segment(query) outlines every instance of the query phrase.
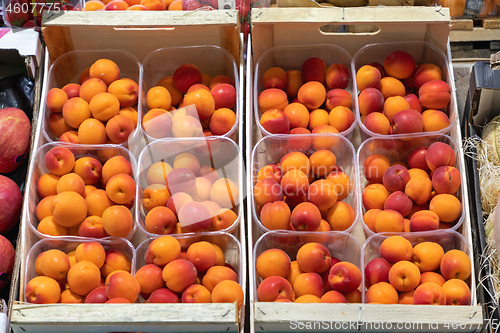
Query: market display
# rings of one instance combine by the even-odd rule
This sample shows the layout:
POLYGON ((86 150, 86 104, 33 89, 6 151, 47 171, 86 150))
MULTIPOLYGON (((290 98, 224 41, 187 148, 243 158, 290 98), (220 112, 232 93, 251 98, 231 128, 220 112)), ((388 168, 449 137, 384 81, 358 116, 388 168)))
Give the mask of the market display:
POLYGON ((450 228, 457 229, 461 222, 463 215, 461 200, 463 196, 461 190, 461 178, 455 153, 456 145, 449 137, 443 136, 439 139, 387 140, 377 139, 366 142, 360 149, 360 157, 359 164, 363 166, 363 178, 368 182, 362 189, 363 221, 368 233, 389 232, 412 232, 436 230, 442 228, 450 228))
POLYGON ((112 143, 119 144, 126 143, 132 133, 137 126, 137 106, 139 90, 138 83, 128 78, 121 77, 119 67, 114 61, 107 59, 99 59, 81 73, 78 83, 70 82, 60 88, 51 88, 47 95, 47 108, 50 113, 48 117, 48 131, 62 142, 81 144, 101 144, 112 143))
POLYGON ((39 196, 39 201, 33 203, 36 207, 36 214, 32 215, 31 225, 41 237, 54 236, 75 236, 99 238, 104 238, 109 236, 130 238, 133 233, 135 223, 131 210, 134 205, 136 190, 133 168, 130 162, 131 158, 127 151, 117 148, 108 149, 104 148, 95 153, 87 146, 66 146, 50 144, 41 148, 36 157, 41 172, 36 181, 36 190, 39 196))
POLYGON ((396 304, 460 305, 469 305, 471 301, 471 293, 468 283, 471 272, 471 261, 468 254, 470 249, 463 251, 456 248, 465 245, 460 235, 456 233, 443 231, 437 234, 417 237, 405 236, 389 236, 373 238, 365 249, 365 272, 366 299, 367 303, 396 304), (374 250, 374 254, 367 256, 367 252, 374 250), (366 259, 376 257, 368 261, 366 259))
MULTIPOLYGON (((72 26, 67 18, 45 25, 46 59, 40 107, 31 153, 30 148, 31 124, 24 112, 12 108, 0 110, 0 173, 11 173, 31 155, 28 182, 20 187, 0 174, 0 234, 15 227, 23 207, 20 259, 12 309, 14 331, 59 325, 50 311, 43 318, 31 319, 46 309, 60 308, 70 312, 74 305, 38 306, 59 303, 85 303, 89 313, 113 303, 102 317, 91 318, 83 310, 78 318, 60 318, 62 325, 74 325, 76 331, 90 330, 103 331, 147 330, 164 324, 170 331, 248 331, 258 331, 286 331, 293 322, 357 323, 359 331, 368 331, 366 323, 435 320, 443 331, 444 320, 476 323, 483 319, 477 267, 476 234, 469 223, 469 205, 453 73, 446 52, 449 17, 441 19, 437 34, 428 26, 411 33, 407 40, 390 29, 404 25, 392 16, 379 21, 379 31, 363 31, 372 21, 362 22, 360 13, 342 7, 342 21, 308 22, 317 14, 306 10, 304 30, 310 41, 297 34, 297 43, 287 34, 286 10, 270 16, 266 10, 252 16, 253 35, 247 45, 231 9, 220 23, 200 22, 203 27, 217 26, 218 35, 211 39, 188 17, 170 10, 210 13, 221 4, 208 0, 88 0, 76 9, 87 11, 165 11, 165 23, 137 21, 133 13, 98 13, 94 15, 132 15, 122 26, 86 24, 96 42, 82 39, 82 21, 72 26), (131 322, 117 320, 118 316, 128 316, 131 322), (393 319, 387 309, 402 316, 393 319), (189 39, 197 31, 196 44, 189 39), (419 318, 421 312, 432 318, 419 318)), ((13 270, 15 249, 0 235, 0 290, 13 270)), ((500 163, 496 150, 497 126, 491 124, 484 130, 490 163, 500 163)), ((80 16, 94 23, 91 12, 80 16)), ((424 24, 410 15, 417 27, 424 24)), ((269 6, 250 2, 244 6, 269 6)))
POLYGON ((224 135, 233 130, 237 119, 235 109, 237 97, 233 79, 225 75, 218 75, 213 77, 202 73, 194 64, 184 64, 179 67, 169 76, 160 79, 155 86, 148 89, 146 96, 147 111, 144 115, 142 121, 142 128, 147 135, 155 139, 171 137, 177 138, 190 137, 199 137, 217 135, 224 135), (194 105, 196 109, 182 107, 194 105))
POLYGON ((348 69, 342 63, 327 65, 323 59, 312 57, 302 62, 301 71, 295 70, 286 71, 279 67, 273 67, 266 70, 262 76, 261 91, 258 97, 258 105, 261 115, 259 124, 264 135, 275 134, 343 133, 348 131, 356 121, 352 110, 352 97, 349 91, 344 89, 349 85, 350 77, 348 69))
POLYGON ((414 57, 406 52, 398 50, 387 54, 382 64, 374 63, 364 65, 356 70, 356 87, 359 92, 358 103, 361 124, 370 135, 378 134, 382 135, 397 134, 405 134, 423 132, 439 132, 449 128, 451 122, 448 115, 446 109, 450 101, 450 87, 443 79, 441 67, 431 63, 424 63, 417 66, 414 57))

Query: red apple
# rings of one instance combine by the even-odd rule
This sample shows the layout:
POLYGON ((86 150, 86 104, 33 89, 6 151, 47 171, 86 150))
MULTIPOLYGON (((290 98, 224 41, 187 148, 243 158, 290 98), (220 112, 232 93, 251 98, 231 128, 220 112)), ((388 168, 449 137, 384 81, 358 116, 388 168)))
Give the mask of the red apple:
POLYGON ((0 254, 1 252, 0 261, 0 291, 9 283, 13 269, 14 265, 15 254, 15 250, 13 246, 8 239, 0 235, 0 254))
POLYGON ((5 108, 0 110, 0 173, 8 173, 13 171, 20 167, 23 162, 26 158, 30 145, 31 124, 27 116, 22 110, 15 108, 5 108))
POLYGON ((0 235, 12 229, 19 221, 21 211, 22 201, 22 194, 19 188, 15 182, 8 178, 0 175, 0 235))

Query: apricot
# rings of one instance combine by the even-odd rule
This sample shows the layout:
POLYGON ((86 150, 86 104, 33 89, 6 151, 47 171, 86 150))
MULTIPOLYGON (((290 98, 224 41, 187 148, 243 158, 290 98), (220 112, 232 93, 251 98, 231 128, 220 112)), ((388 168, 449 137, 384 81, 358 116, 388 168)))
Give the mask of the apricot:
POLYGON ((212 303, 232 303, 236 302, 239 309, 242 307, 244 300, 244 295, 243 291, 241 287, 237 282, 229 280, 224 280, 217 284, 212 291, 212 303))
POLYGON ((91 112, 89 108, 89 104, 86 101, 79 97, 75 97, 68 100, 64 105, 62 111, 63 116, 66 123, 70 126, 74 128, 78 128, 82 122, 86 119, 90 118, 91 112))
POLYGON ((335 134, 339 134, 339 131, 335 127, 328 125, 321 125, 316 127, 312 130, 312 134, 327 134, 323 136, 313 138, 312 143, 314 150, 327 149, 337 145, 339 141, 335 136, 329 135, 331 133, 335 134))
POLYGON ((363 205, 366 210, 373 209, 383 209, 385 202, 389 196, 387 189, 383 185, 379 184, 370 184, 365 187, 362 194, 362 201, 363 205))
POLYGON ((421 284, 427 283, 428 282, 432 282, 437 284, 440 286, 441 286, 445 283, 445 279, 440 274, 433 272, 428 272, 430 271, 426 272, 422 272, 421 275, 421 284))
POLYGON ((283 90, 275 88, 266 89, 259 94, 258 101, 259 108, 261 113, 263 113, 269 110, 274 109, 283 110, 288 104, 288 99, 287 95, 283 90))
POLYGON ((279 165, 275 164, 268 164, 260 169, 257 175, 257 181, 259 181, 268 178, 274 179, 277 183, 281 182, 281 177, 282 179, 283 174, 279 165))
POLYGON ((398 212, 404 217, 408 216, 411 211, 413 207, 412 200, 405 194, 401 191, 396 191, 391 194, 387 199, 384 204, 384 210, 393 210, 398 212))
POLYGON ((235 112, 230 109, 226 108, 219 108, 213 113, 210 122, 210 129, 213 135, 223 135, 230 132, 236 123, 237 118, 235 112))
POLYGON ((392 285, 386 282, 380 282, 371 286, 366 293, 366 300, 368 303, 389 304, 398 304, 399 300, 398 292, 392 285))
POLYGON ((431 272, 436 270, 440 267, 441 260, 444 255, 444 251, 442 247, 438 243, 432 242, 423 242, 414 246, 413 253, 411 261, 419 268, 421 272, 431 272))
POLYGON ((372 112, 366 116, 363 123, 368 130, 375 133, 383 135, 387 135, 390 134, 390 123, 386 116, 384 114, 377 112, 372 112))
POLYGON ((394 77, 398 79, 404 79, 408 78, 412 75, 414 71, 416 66, 414 58, 406 52, 398 50, 390 53, 385 57, 384 62, 384 69, 387 75, 394 77))
POLYGON ((410 179, 406 185, 404 191, 407 196, 414 201, 414 204, 421 205, 427 202, 431 197, 432 187, 432 183, 430 179, 423 176, 419 176, 410 179))
POLYGON ((440 222, 439 216, 435 213, 429 210, 421 210, 412 214, 410 221, 410 231, 425 231, 436 230, 439 228, 440 222))
POLYGON ((299 89, 302 85, 303 83, 301 75, 301 72, 296 70, 290 70, 286 72, 287 78, 287 83, 285 89, 283 89, 286 93, 289 98, 295 98, 297 95, 299 89))
POLYGON ((276 201, 267 203, 263 206, 260 212, 260 219, 264 227, 270 230, 286 230, 289 228, 291 217, 291 211, 289 207, 285 202, 281 201, 276 201))
POLYGON ((325 79, 327 67, 325 61, 317 57, 310 57, 303 62, 301 68, 302 82, 306 83, 310 81, 317 81, 323 83, 325 79))
POLYGON ((337 196, 337 200, 343 200, 348 197, 351 191, 352 185, 349 176, 345 173, 341 171, 332 171, 325 179, 333 183, 334 183, 337 196))
POLYGON ((312 183, 308 188, 307 195, 308 201, 314 204, 322 211, 328 209, 334 205, 337 201, 337 195, 335 189, 335 184, 334 184, 328 180, 321 179, 312 183))
POLYGON ((413 247, 411 243, 406 238, 399 236, 392 236, 385 239, 380 246, 380 253, 381 257, 391 263, 395 263, 399 261, 410 261, 412 257, 413 253, 413 247))
POLYGON ((455 196, 450 194, 438 194, 432 198, 429 204, 429 210, 433 212, 439 216, 439 220, 443 222, 452 222, 456 220, 460 217, 461 213, 461 203, 459 199, 455 196))
POLYGON ((283 110, 288 119, 290 124, 290 128, 302 127, 307 128, 309 121, 309 112, 307 108, 303 104, 297 103, 292 103, 287 105, 283 110))
POLYGON ((215 102, 213 97, 210 92, 203 89, 199 89, 188 93, 184 96, 184 104, 187 105, 195 104, 198 116, 201 121, 208 119, 212 116, 215 111, 215 102))
POLYGON ((351 205, 342 201, 338 201, 330 208, 329 208, 326 214, 326 219, 330 225, 332 230, 337 231, 342 231, 346 230, 352 226, 355 220, 356 216, 355 212, 351 205))
POLYGON ((91 262, 87 261, 78 262, 69 269, 67 276, 67 281, 69 286, 72 291, 81 296, 85 296, 91 291, 99 286, 101 282, 101 274, 99 270, 96 265, 91 262))
POLYGON ((377 89, 373 87, 374 88, 366 88, 361 91, 358 97, 358 102, 359 110, 362 115, 368 115, 375 112, 382 112, 384 108, 384 97, 381 92, 377 89))
POLYGON ((314 81, 309 81, 301 86, 299 90, 297 95, 299 102, 306 106, 310 110, 318 109, 325 101, 326 97, 326 91, 324 86, 320 82, 314 81))
POLYGON ((104 92, 98 94, 93 97, 89 104, 90 110, 93 117, 104 122, 109 120, 118 114, 120 107, 120 103, 118 99, 110 93, 104 92))
POLYGON ((317 127, 323 125, 329 125, 329 113, 326 111, 322 109, 315 109, 309 113, 309 120, 308 129, 312 131, 313 130, 317 127))
POLYGON ((293 210, 291 216, 291 223, 294 228, 299 231, 312 231, 317 230, 321 222, 321 214, 318 208, 313 204, 308 202, 304 202, 297 205, 293 210))
POLYGON ((326 71, 325 80, 326 85, 331 89, 335 89, 337 88, 344 89, 348 86, 350 79, 349 72, 345 65, 339 63, 333 64, 328 67, 326 71))
POLYGON ((323 296, 323 281, 320 275, 316 273, 301 273, 294 279, 293 288, 296 297, 299 298, 305 295, 312 295, 318 297, 318 298, 323 296))
POLYGON ((290 130, 290 124, 288 119, 285 113, 278 109, 270 109, 265 111, 260 119, 260 123, 265 130, 272 134, 288 134, 290 130))
POLYGON ((47 173, 40 176, 40 177, 37 182, 37 191, 39 195, 43 198, 50 196, 53 196, 57 194, 57 186, 58 182, 61 177, 62 176, 58 176, 51 173, 47 173))
POLYGON ((53 236, 64 236, 69 234, 69 229, 58 224, 55 220, 53 216, 48 216, 46 217, 40 221, 37 227, 37 231, 38 231, 43 234, 53 236))
POLYGON ((80 125, 78 129, 78 139, 81 144, 107 144, 107 137, 105 125, 100 121, 94 118, 90 118, 83 121, 80 125))
POLYGON ((439 110, 428 109, 422 113, 424 124, 424 132, 440 131, 450 126, 451 122, 447 115, 443 112, 439 110))
POLYGON ((223 266, 214 266, 209 268, 202 280, 202 284, 211 292, 212 292, 215 286, 219 283, 225 280, 230 280, 238 283, 238 277, 236 273, 231 269, 227 267, 223 266))
POLYGON ((442 109, 448 105, 451 97, 450 94, 450 89, 449 85, 445 82, 441 80, 433 80, 425 83, 420 87, 418 93, 420 101, 423 107, 431 109, 442 109))
POLYGON ((330 111, 329 116, 329 125, 335 128, 340 132, 343 132, 348 130, 354 122, 355 120, 353 112, 348 108, 344 106, 337 106, 330 111))
POLYGON ((394 264, 391 268, 389 272, 389 281, 392 286, 397 290, 401 292, 407 292, 412 290, 416 288, 420 283, 420 273, 419 269, 416 265, 409 261, 399 261, 394 264))
POLYGON ((365 65, 358 69, 356 76, 356 82, 358 90, 362 91, 367 88, 373 88, 378 89, 381 82, 381 75, 380 71, 376 68, 369 65, 365 65))
POLYGON ((469 286, 464 281, 457 279, 451 279, 447 281, 441 286, 446 296, 446 305, 470 305, 471 292, 469 286))
POLYGON ((298 170, 302 172, 307 175, 311 169, 310 159, 304 153, 298 152, 290 152, 283 156, 280 161, 280 166, 284 174, 292 170, 298 170))
POLYGON ((340 106, 350 109, 352 108, 352 97, 350 93, 346 90, 342 89, 332 89, 327 92, 325 105, 328 110, 332 110, 337 107, 340 106))
POLYGON ((132 303, 136 301, 141 289, 139 282, 128 272, 122 271, 115 271, 107 277, 106 282, 107 289, 106 290, 106 294, 109 299, 118 298, 125 298, 128 302, 132 303))
POLYGON ((51 89, 50 89, 47 95, 47 106, 50 112, 55 113, 62 112, 62 110, 63 106, 68 99, 68 96, 64 90, 57 88, 53 88, 51 89))
POLYGON ((53 199, 51 203, 51 210, 54 221, 64 227, 73 227, 79 224, 86 218, 87 214, 87 204, 84 198, 79 194, 75 192, 71 191, 67 191, 56 195, 53 199))
POLYGON ((379 89, 384 97, 385 100, 389 98, 389 97, 398 96, 405 96, 406 94, 406 90, 403 83, 397 79, 393 77, 385 77, 380 80, 380 85, 379 89))
POLYGON ((98 78, 91 78, 87 80, 80 86, 79 97, 86 101, 87 103, 91 103, 90 102, 94 96, 100 93, 103 93, 107 91, 107 87, 106 83, 102 80, 98 78))
POLYGON ((282 68, 278 67, 272 67, 267 69, 262 76, 262 81, 263 89, 274 88, 285 90, 288 80, 286 72, 282 68))
POLYGON ((57 280, 65 279, 70 268, 70 262, 68 256, 63 252, 56 249, 52 249, 47 251, 43 252, 43 256, 40 257, 39 263, 39 267, 43 275, 57 280))
POLYGON ((75 129, 68 124, 67 124, 62 113, 51 113, 48 120, 49 128, 53 135, 59 138, 62 134, 72 130, 74 130, 75 129))
POLYGON ((440 271, 443 277, 447 280, 451 279, 455 279, 466 280, 470 276, 471 272, 471 262, 467 254, 460 250, 453 249, 446 252, 443 256, 440 265, 440 271))
POLYGON ((363 216, 363 220, 365 225, 373 232, 375 233, 376 231, 375 226, 375 222, 376 216, 383 210, 381 209, 370 209, 366 211, 366 212, 363 216))
POLYGON ((190 261, 183 259, 177 259, 170 262, 164 267, 162 275, 164 281, 165 281, 167 288, 175 292, 182 292, 196 281, 197 276, 197 272, 195 266, 190 261))
POLYGON ((382 232, 403 232, 404 228, 404 218, 399 212, 394 210, 385 209, 378 213, 375 218, 375 230, 377 233, 382 232))
POLYGON ((121 270, 129 272, 131 271, 131 259, 123 252, 116 250, 110 250, 106 252, 105 262, 101 268, 101 273, 103 278, 107 278, 108 275, 117 270, 121 270))
POLYGON ((263 252, 257 257, 255 265, 257 273, 262 279, 273 276, 287 277, 290 272, 290 259, 288 255, 283 251, 279 249, 270 249, 263 252))
POLYGON ((412 76, 412 80, 416 88, 418 89, 425 83, 429 81, 438 80, 442 80, 442 72, 439 66, 429 63, 418 65, 412 76))
POLYGON ((90 77, 95 78, 99 78, 104 81, 108 85, 109 85, 120 77, 120 70, 116 63, 111 60, 107 59, 99 59, 90 67, 89 72, 90 77))
POLYGON ((108 208, 103 212, 102 217, 102 222, 104 229, 109 236, 120 237, 125 237, 130 234, 133 229, 133 218, 132 214, 128 208, 124 206, 116 205, 108 208))
POLYGON ((389 160, 386 156, 379 154, 373 154, 368 156, 363 163, 363 173, 367 181, 371 183, 383 183, 383 176, 387 169, 391 166, 389 160))
POLYGON ((76 262, 84 261, 88 261, 93 263, 100 269, 104 264, 106 257, 106 253, 103 247, 100 243, 96 242, 90 242, 86 243, 82 243, 76 248, 75 252, 75 256, 76 262))
POLYGON ((391 122, 395 114, 396 114, 400 111, 410 109, 409 103, 407 101, 404 97, 400 96, 393 96, 387 98, 384 103, 384 114, 390 122, 391 122))
POLYGON ((26 285, 25 291, 25 295, 26 299, 29 303, 42 304, 58 303, 61 295, 61 289, 57 281, 49 277, 41 276, 37 276, 29 281, 26 285))

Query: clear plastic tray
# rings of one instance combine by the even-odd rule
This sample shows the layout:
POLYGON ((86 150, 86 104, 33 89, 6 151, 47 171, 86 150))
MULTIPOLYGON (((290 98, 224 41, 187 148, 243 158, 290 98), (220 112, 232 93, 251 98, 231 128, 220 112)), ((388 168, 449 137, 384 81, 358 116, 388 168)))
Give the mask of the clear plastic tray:
MULTIPOLYGON (((55 142, 45 144, 37 150, 33 158, 33 165, 31 183, 27 184, 29 193, 27 199, 29 200, 28 207, 28 224, 33 233, 40 238, 61 239, 67 239, 82 238, 75 236, 50 236, 39 232, 37 228, 39 221, 36 214, 36 207, 42 198, 37 191, 37 183, 39 178, 44 174, 49 172, 45 165, 44 157, 47 152, 54 147, 63 146, 73 152, 76 160, 81 157, 89 156, 97 159, 103 164, 110 158, 114 156, 123 156, 131 163, 134 174, 134 180, 137 185, 137 179, 136 175, 137 165, 136 161, 132 154, 121 145, 82 145, 55 142)), ((133 206, 131 210, 134 220, 134 226, 132 231, 127 235, 126 239, 130 240, 135 232, 137 225, 134 213, 135 210, 133 206)))
MULTIPOLYGON (((461 160, 457 154, 460 150, 459 147, 452 138, 446 135, 436 134, 437 135, 417 136, 398 138, 391 137, 379 138, 371 138, 363 142, 359 148, 357 154, 357 164, 359 169, 358 176, 358 191, 361 198, 364 188, 368 182, 365 177, 363 171, 363 167, 365 159, 373 154, 381 154, 387 157, 391 163, 397 161, 405 161, 411 149, 424 146, 427 147, 436 142, 443 142, 451 146, 455 152, 456 158, 455 166, 463 177, 465 172, 461 160)), ((360 200, 358 213, 361 218, 366 237, 368 237, 374 234, 366 225, 362 217, 366 211, 360 200)), ((461 226, 465 218, 465 214, 462 203, 462 211, 460 217, 451 228, 451 230, 458 230, 461 226)), ((464 187, 461 185, 457 193, 458 199, 462 202, 467 198, 464 192, 464 187)), ((436 231, 428 231, 428 233, 432 233, 436 231)))
MULTIPOLYGON (((355 150, 351 142, 344 137, 338 134, 319 135, 317 134, 306 134, 302 135, 276 135, 266 136, 258 142, 253 150, 251 163, 252 169, 252 187, 257 183, 257 175, 260 169, 266 165, 273 163, 279 162, 283 156, 292 151, 287 143, 290 138, 295 143, 303 140, 337 138, 338 144, 329 148, 336 156, 336 164, 342 168, 342 171, 348 175, 351 181, 351 191, 347 197, 343 201, 351 205, 356 215, 355 220, 351 226, 343 232, 349 233, 353 230, 357 223, 358 219, 359 194, 356 186, 358 172, 356 163, 355 150)), ((271 231, 263 225, 258 215, 252 189, 249 189, 251 206, 253 219, 258 226, 261 234, 271 231)), ((311 147, 307 152, 302 152, 309 156, 316 151, 311 147)))
MULTIPOLYGON (((426 232, 406 233, 396 234, 407 239, 414 246, 417 244, 424 242, 435 242, 442 246, 445 253, 450 250, 455 249, 461 250, 469 256, 471 263, 471 271, 474 272, 473 266, 474 264, 472 248, 465 238, 464 236, 453 230, 437 230, 430 233, 426 232)), ((364 285, 364 267, 372 260, 380 257, 380 246, 383 241, 394 234, 385 233, 383 234, 374 234, 366 240, 362 248, 361 253, 363 272, 363 287, 364 285)), ((471 304, 474 304, 475 286, 474 280, 471 275, 467 281, 471 291, 471 304)), ((366 288, 363 288, 362 297, 364 304, 366 301, 366 288)))
POLYGON ((148 186, 147 177, 147 172, 150 166, 157 162, 163 161, 173 167, 174 160, 177 155, 183 153, 191 153, 197 157, 201 165, 209 165, 219 173, 219 176, 230 179, 235 184, 239 187, 239 202, 235 205, 235 210, 238 216, 237 220, 229 227, 220 231, 232 233, 240 223, 243 217, 243 204, 242 206, 244 192, 240 184, 245 174, 239 158, 240 150, 238 145, 233 141, 224 137, 208 137, 206 138, 180 139, 179 140, 165 139, 156 140, 145 147, 140 154, 138 164, 136 201, 135 206, 139 227, 147 236, 152 238, 160 236, 146 231, 145 220, 147 213, 142 203, 143 197, 143 190, 148 186))
MULTIPOLYGON (((254 299, 257 300, 257 288, 262 280, 256 271, 255 262, 261 253, 269 249, 280 249, 287 253, 291 261, 296 260, 296 255, 301 246, 307 243, 316 242, 325 246, 330 252, 331 256, 343 261, 349 262, 355 265, 362 271, 361 245, 353 236, 344 232, 337 232, 335 231, 317 233, 305 232, 272 231, 263 235, 256 241, 253 252, 253 256, 254 262, 250 263, 250 271, 253 276, 254 290, 254 299)), ((363 278, 360 287, 364 285, 364 276, 363 278)))
MULTIPOLYGON (((247 96, 247 98, 253 98, 254 117, 258 127, 263 136, 272 134, 264 129, 260 123, 261 114, 259 110, 258 99, 259 94, 263 91, 261 79, 266 70, 272 67, 280 67, 286 71, 291 70, 300 70, 303 62, 311 57, 316 57, 320 58, 326 62, 327 66, 337 63, 343 64, 348 70, 350 75, 349 85, 345 89, 352 95, 353 103, 352 111, 355 113, 354 104, 354 77, 351 68, 351 56, 346 50, 338 46, 329 44, 321 44, 317 45, 297 46, 284 46, 274 47, 266 51, 258 60, 255 67, 252 96, 247 96)), ((338 134, 345 136, 349 139, 352 137, 352 132, 357 123, 357 117, 350 128, 338 134)))
MULTIPOLYGON (((206 241, 219 246, 224 254, 225 262, 233 267, 238 275, 238 282, 241 286, 243 282, 243 265, 246 265, 246 260, 242 255, 241 245, 237 238, 230 234, 223 232, 216 232, 212 233, 205 232, 195 235, 191 234, 173 235, 172 236, 179 240, 183 244, 187 244, 181 248, 185 252, 188 246, 193 243, 201 241, 206 241)), ((134 273, 142 267, 146 265, 145 256, 147 250, 150 244, 155 238, 153 238, 146 240, 139 245, 136 250, 136 258, 135 262, 134 273)), ((139 299, 144 302, 144 299, 140 295, 139 299)))
POLYGON ((389 137, 393 138, 408 137, 421 137, 436 134, 444 134, 448 133, 455 127, 458 120, 458 113, 455 92, 455 84, 452 79, 451 68, 445 55, 435 47, 428 43, 415 41, 413 42, 399 42, 377 43, 367 45, 358 50, 352 59, 351 70, 353 74, 355 110, 357 122, 359 123, 362 140, 372 137, 389 137), (444 110, 450 120, 450 125, 444 129, 434 132, 426 132, 403 134, 381 135, 368 130, 361 120, 359 109, 358 98, 359 92, 357 88, 356 75, 357 70, 361 67, 372 62, 378 62, 382 65, 386 56, 390 53, 399 50, 404 51, 413 56, 417 65, 425 63, 431 63, 440 67, 442 71, 442 78, 450 87, 450 103, 444 110))
POLYGON ((174 71, 181 65, 190 63, 196 65, 202 74, 207 74, 211 76, 226 75, 234 80, 237 97, 235 109, 236 117, 236 122, 230 131, 223 136, 236 141, 237 137, 236 129, 238 128, 238 122, 241 121, 242 107, 239 102, 239 84, 238 69, 235 60, 231 54, 223 48, 212 45, 206 45, 202 46, 172 47, 158 49, 149 54, 143 61, 143 67, 142 100, 142 104, 139 113, 138 120, 138 125, 147 141, 146 144, 151 142, 157 139, 146 134, 142 126, 142 119, 148 110, 145 96, 148 90, 156 85, 159 80, 165 77, 173 75, 174 71))
POLYGON ((27 283, 33 278, 37 276, 35 269, 35 261, 40 253, 53 249, 61 250, 63 252, 67 254, 70 252, 75 250, 81 243, 96 242, 100 243, 104 247, 105 251, 112 250, 117 250, 122 252, 128 256, 131 261, 131 274, 135 275, 136 259, 136 252, 133 245, 127 240, 117 238, 111 239, 95 239, 72 237, 73 238, 65 237, 61 237, 57 239, 43 239, 34 244, 29 251, 27 257, 24 275, 24 283, 22 287, 23 299, 26 303, 26 296, 24 293, 27 283))
MULTIPOLYGON (((141 104, 142 66, 138 59, 133 55, 125 51, 117 50, 87 50, 85 51, 70 51, 57 58, 53 63, 48 74, 48 84, 46 89, 47 93, 53 88, 61 88, 65 85, 71 83, 78 83, 81 72, 92 65, 96 60, 104 58, 109 59, 115 62, 120 69, 120 78, 129 78, 135 81, 139 86, 139 94, 137 108, 140 115, 141 104)), ((45 104, 40 106, 43 117, 42 128, 44 136, 48 142, 54 142, 59 140, 51 131, 48 123, 50 112, 45 104)), ((126 146, 136 139, 138 132, 139 122, 134 130, 130 135, 128 141, 119 145, 126 146)))

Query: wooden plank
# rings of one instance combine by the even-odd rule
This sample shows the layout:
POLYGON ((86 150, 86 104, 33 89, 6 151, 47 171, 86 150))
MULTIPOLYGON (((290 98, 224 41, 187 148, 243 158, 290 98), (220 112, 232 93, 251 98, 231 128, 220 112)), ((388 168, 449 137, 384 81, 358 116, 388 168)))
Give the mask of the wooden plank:
POLYGON ((499 29, 500 27, 500 18, 485 18, 483 21, 483 28, 488 29, 499 29))
POLYGON ((473 20, 467 19, 452 19, 451 22, 451 30, 471 30, 474 28, 474 24, 473 20))
POLYGON ((258 41, 252 45, 254 63, 262 53, 272 46, 323 44, 332 44, 341 45, 352 55, 363 46, 376 42, 385 42, 419 40, 427 41, 436 46, 445 52, 443 45, 447 44, 450 28, 449 10, 445 8, 441 9, 442 15, 433 8, 427 7, 364 7, 342 8, 333 7, 320 9, 314 8, 270 8, 252 9, 251 19, 252 29, 252 39, 258 41), (374 32, 353 32, 352 25, 373 25, 380 28, 374 32), (336 29, 328 29, 332 26, 349 26, 348 32, 343 33, 331 32, 336 29), (399 25, 395 30, 395 24, 399 25), (289 20, 293 16, 293 21, 289 20))
POLYGON ((480 27, 474 27, 473 30, 468 31, 460 30, 462 31, 452 30, 450 33, 450 42, 459 42, 482 41, 487 41, 500 40, 500 29, 487 29, 480 27))
POLYGON ((238 313, 236 304, 221 303, 205 304, 70 304, 58 304, 40 305, 16 303, 13 307, 11 322, 14 332, 57 332, 57 327, 63 325, 64 332, 105 332, 122 328, 130 330, 145 330, 149 332, 160 330, 193 332, 206 331, 238 331, 238 313))
POLYGON ((414 4, 414 0, 369 0, 369 6, 413 6, 414 4))
POLYGON ((255 331, 285 331, 300 327, 306 328, 312 327, 319 331, 320 328, 341 330, 345 332, 368 331, 401 332, 470 332, 479 331, 483 323, 482 306, 458 306, 404 305, 364 304, 323 304, 319 306, 312 304, 267 303, 257 302, 255 306, 255 331))
POLYGON ((239 27, 238 12, 234 10, 225 10, 223 11, 199 11, 161 12, 155 11, 145 12, 141 15, 125 11, 110 15, 105 12, 70 12, 45 22, 42 31, 46 43, 49 47, 49 53, 52 61, 62 54, 71 50, 116 49, 127 51, 135 55, 141 60, 151 52, 159 48, 177 46, 212 45, 220 46, 228 50, 239 63, 239 27))

